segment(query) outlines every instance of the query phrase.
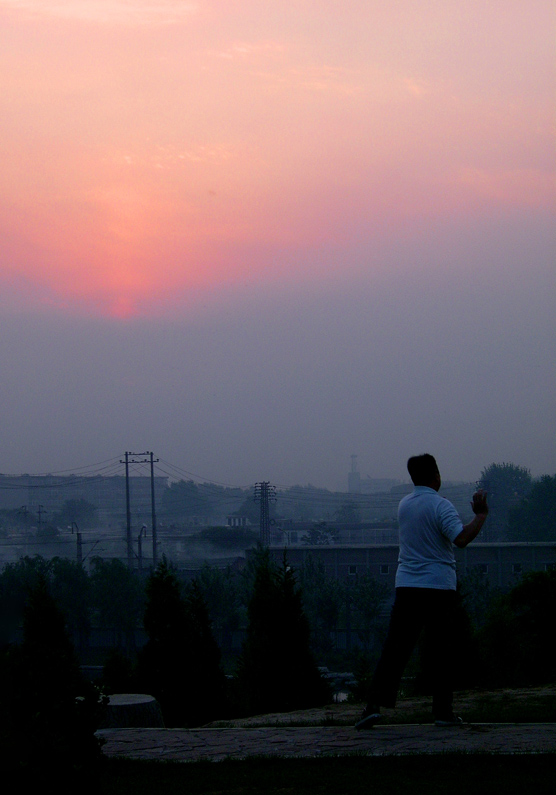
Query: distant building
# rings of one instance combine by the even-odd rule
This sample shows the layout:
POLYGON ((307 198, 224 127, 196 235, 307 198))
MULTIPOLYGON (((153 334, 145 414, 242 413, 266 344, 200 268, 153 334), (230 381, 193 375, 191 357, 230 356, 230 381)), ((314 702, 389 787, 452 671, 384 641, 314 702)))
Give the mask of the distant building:
POLYGON ((250 527, 251 523, 248 517, 244 515, 235 514, 231 514, 226 517, 226 522, 227 526, 232 527, 250 527))
MULTIPOLYGON (((504 588, 513 585, 526 571, 543 571, 556 566, 556 542, 503 542, 481 543, 475 542, 462 550, 455 548, 458 573, 464 575, 471 571, 477 571, 487 578, 491 586, 504 588)), ((309 557, 319 560, 324 566, 327 573, 337 579, 346 580, 368 574, 382 581, 394 590, 399 548, 397 544, 379 544, 291 545, 287 548, 287 563, 294 568, 300 568, 309 557)), ((270 554, 279 565, 283 562, 284 548, 270 548, 270 554)))

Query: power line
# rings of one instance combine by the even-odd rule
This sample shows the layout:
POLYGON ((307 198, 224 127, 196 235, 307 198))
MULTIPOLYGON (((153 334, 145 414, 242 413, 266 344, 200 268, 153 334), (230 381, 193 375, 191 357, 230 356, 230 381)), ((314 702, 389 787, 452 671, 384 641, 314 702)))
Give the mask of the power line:
POLYGON ((62 475, 66 472, 74 474, 81 469, 86 469, 112 463, 117 462, 119 457, 118 457, 103 460, 103 461, 76 467, 72 467, 71 469, 60 470, 42 473, 34 473, 10 474, 2 473, 1 477, 21 477, 25 476, 34 477, 40 477, 62 475))
POLYGON ((192 478, 198 478, 201 483, 206 483, 233 489, 240 488, 244 489, 249 487, 242 487, 234 485, 213 480, 209 478, 205 478, 198 474, 190 472, 161 458, 160 461, 168 467, 183 475, 184 474, 192 478))

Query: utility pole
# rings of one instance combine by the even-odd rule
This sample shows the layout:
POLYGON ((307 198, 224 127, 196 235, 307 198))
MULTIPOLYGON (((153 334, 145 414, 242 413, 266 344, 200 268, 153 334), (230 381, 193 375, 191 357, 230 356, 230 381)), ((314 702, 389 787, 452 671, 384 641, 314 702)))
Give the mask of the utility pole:
POLYGON ((155 569, 158 561, 157 556, 157 526, 156 521, 155 498, 154 475, 154 463, 159 461, 159 459, 153 459, 153 452, 149 452, 150 460, 151 493, 152 534, 153 567, 155 569))
POLYGON ((136 456, 141 457, 149 454, 147 452, 139 453, 126 452, 125 453, 124 460, 119 462, 125 464, 126 492, 126 536, 127 558, 128 569, 133 570, 133 546, 131 530, 130 488, 129 487, 129 463, 148 463, 147 459, 140 460, 130 459, 130 456, 136 456))
POLYGON ((72 521, 71 526, 71 532, 73 535, 74 527, 76 531, 77 551, 77 562, 81 567, 82 563, 82 535, 80 531, 76 522, 72 521))
POLYGON ((143 524, 140 532, 138 536, 138 567, 141 572, 143 567, 142 544, 142 538, 144 534, 146 535, 147 526, 143 524))
POLYGON ((44 509, 43 505, 39 505, 38 508, 38 527, 39 533, 40 533, 42 526, 42 514, 48 512, 44 509))
POLYGON ((269 502, 276 502, 275 491, 275 487, 271 486, 268 481, 255 483, 254 501, 260 503, 260 532, 259 539, 262 546, 267 547, 270 543, 270 529, 269 506, 269 502))
POLYGON ((28 510, 26 505, 22 505, 18 512, 23 514, 24 526, 25 550, 25 555, 27 556, 28 549, 27 548, 28 540, 28 536, 27 532, 28 528, 27 521, 27 516, 28 510))

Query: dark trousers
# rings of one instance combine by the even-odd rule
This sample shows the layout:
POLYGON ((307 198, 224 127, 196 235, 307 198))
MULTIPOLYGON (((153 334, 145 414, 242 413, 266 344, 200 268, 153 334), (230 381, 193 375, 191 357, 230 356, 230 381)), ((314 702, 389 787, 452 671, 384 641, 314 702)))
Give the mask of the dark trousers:
POLYGON ((423 629, 427 664, 433 695, 433 713, 436 717, 451 713, 453 700, 453 674, 454 670, 456 591, 422 588, 397 588, 386 641, 370 686, 369 705, 391 708, 395 706, 400 681, 411 654, 423 629))

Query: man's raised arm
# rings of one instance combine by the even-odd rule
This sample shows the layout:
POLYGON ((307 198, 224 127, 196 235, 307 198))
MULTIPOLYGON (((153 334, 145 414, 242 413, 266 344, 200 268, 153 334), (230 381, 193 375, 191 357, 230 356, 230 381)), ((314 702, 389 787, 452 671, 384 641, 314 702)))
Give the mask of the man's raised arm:
POLYGON ((484 490, 478 490, 473 496, 471 506, 475 517, 468 524, 464 525, 462 531, 454 540, 453 544, 459 548, 464 548, 477 537, 488 515, 487 494, 484 490))

